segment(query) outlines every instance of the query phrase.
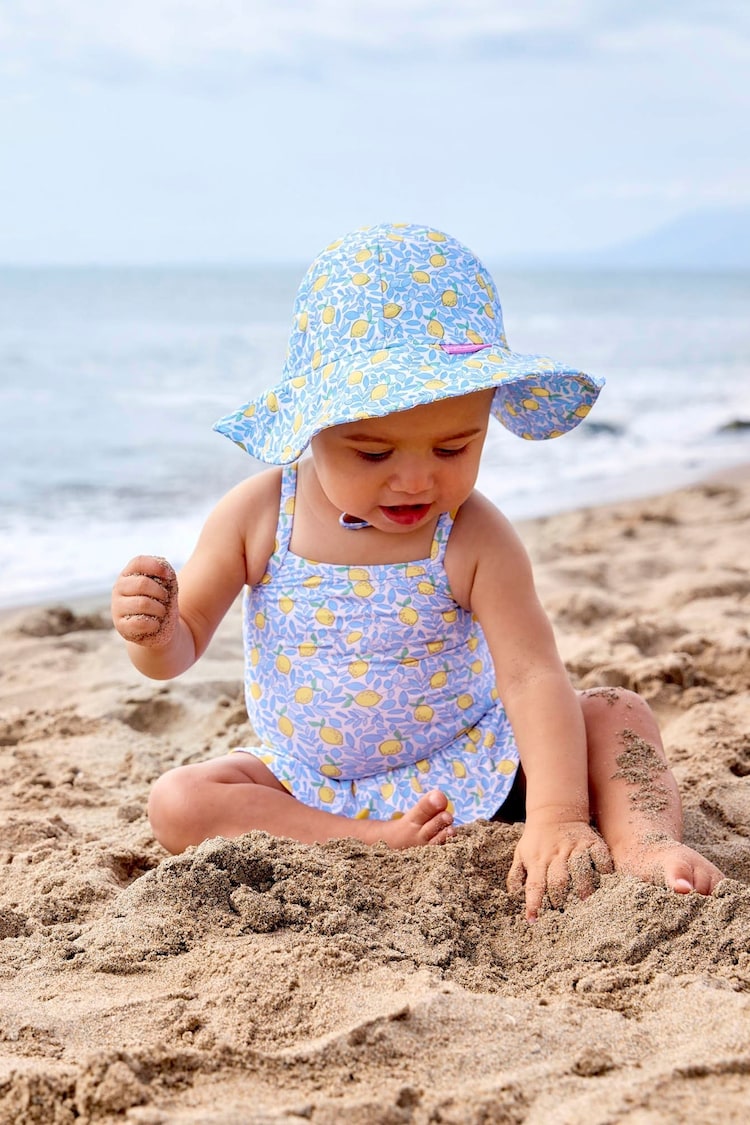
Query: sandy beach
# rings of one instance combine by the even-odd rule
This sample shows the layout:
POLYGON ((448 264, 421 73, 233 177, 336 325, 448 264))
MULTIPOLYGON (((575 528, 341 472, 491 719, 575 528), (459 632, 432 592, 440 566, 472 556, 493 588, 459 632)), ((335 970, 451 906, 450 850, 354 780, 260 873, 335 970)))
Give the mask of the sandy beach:
POLYGON ((504 887, 518 828, 480 823, 462 830, 447 846, 396 853, 347 841, 311 847, 253 832, 236 841, 214 840, 170 858, 152 838, 144 811, 149 785, 164 769, 253 742, 242 700, 238 606, 229 614, 201 663, 177 682, 151 683, 132 669, 103 602, 5 611, 0 631, 0 1125, 65 1125, 123 1121, 149 1125, 263 1125, 268 1122, 364 1125, 529 1123, 654 1125, 747 1122, 750 1081, 750 471, 742 470, 659 497, 562 514, 519 526, 575 685, 626 685, 645 694, 659 718, 686 808, 686 837, 729 876, 712 897, 681 896, 618 875, 606 876, 592 899, 545 911, 532 927, 504 887))

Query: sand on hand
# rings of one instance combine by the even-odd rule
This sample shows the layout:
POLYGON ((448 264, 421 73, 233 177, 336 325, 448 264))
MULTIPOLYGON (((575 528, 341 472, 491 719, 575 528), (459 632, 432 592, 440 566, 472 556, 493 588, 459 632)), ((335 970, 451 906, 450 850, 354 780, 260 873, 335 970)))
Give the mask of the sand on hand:
MULTIPOLYGON (((576 686, 641 690, 657 712, 686 808, 686 837, 730 876, 711 898, 677 894, 618 875, 604 876, 592 899, 544 911, 532 927, 504 888, 518 828, 480 823, 461 830, 448 846, 396 852, 347 840, 311 847, 253 832, 235 841, 214 840, 170 858, 152 838, 144 811, 150 783, 166 769, 253 742, 242 699, 239 609, 235 606, 197 667, 170 684, 149 682, 133 670, 101 604, 6 612, 0 623, 0 1124, 41 1125, 127 1121, 150 1125, 260 1125, 267 1122, 355 1123, 645 1123, 745 1122, 750 1101, 750 582, 746 557, 750 507, 750 476, 737 474, 665 496, 554 516, 519 528, 534 558, 540 595, 555 625, 564 659, 576 686)), ((658 763, 625 731, 619 768, 640 788, 658 788, 658 763)))

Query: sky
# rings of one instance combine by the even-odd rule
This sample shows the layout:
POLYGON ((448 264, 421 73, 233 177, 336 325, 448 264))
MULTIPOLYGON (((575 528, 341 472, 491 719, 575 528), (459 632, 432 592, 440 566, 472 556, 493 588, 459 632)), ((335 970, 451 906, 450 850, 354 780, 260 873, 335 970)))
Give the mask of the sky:
POLYGON ((0 264, 85 264, 306 262, 333 238, 357 226, 382 221, 424 222, 448 230, 490 260, 585 252, 624 242, 700 208, 750 207, 750 4, 743 0, 243 0, 1 0, 0 25, 0 264))

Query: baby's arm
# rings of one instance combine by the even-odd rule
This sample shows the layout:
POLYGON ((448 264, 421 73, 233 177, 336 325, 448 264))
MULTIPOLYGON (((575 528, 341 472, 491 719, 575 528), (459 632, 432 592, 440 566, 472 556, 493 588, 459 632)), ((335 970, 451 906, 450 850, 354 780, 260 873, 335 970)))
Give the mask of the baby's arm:
POLYGON ((569 884, 582 897, 594 890, 594 871, 612 870, 607 847, 589 823, 588 772, 585 729, 580 705, 558 653, 551 626, 538 600, 528 557, 516 534, 502 515, 485 499, 475 494, 457 519, 457 547, 461 547, 468 576, 464 581, 464 596, 479 619, 491 650, 499 693, 514 730, 526 779, 526 823, 508 880, 512 891, 525 886, 527 918, 535 918, 546 891, 554 905, 563 902, 569 884))
POLYGON ((179 582, 169 562, 153 556, 139 556, 130 561, 116 580, 111 598, 114 627, 127 642, 130 659, 143 674, 156 679, 173 678, 187 669, 203 654, 217 626, 245 583, 252 584, 261 579, 273 548, 280 492, 279 470, 271 470, 241 483, 224 497, 209 516, 194 551, 179 575, 179 582))

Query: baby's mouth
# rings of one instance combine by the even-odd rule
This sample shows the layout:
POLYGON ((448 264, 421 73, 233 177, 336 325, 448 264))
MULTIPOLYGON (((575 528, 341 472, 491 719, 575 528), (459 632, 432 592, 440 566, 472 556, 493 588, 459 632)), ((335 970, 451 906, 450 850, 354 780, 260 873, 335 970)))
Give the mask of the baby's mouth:
POLYGON ((402 505, 382 506, 381 510, 387 518, 393 522, 403 526, 409 526, 420 522, 427 515, 431 508, 431 504, 413 504, 409 505, 402 505))

